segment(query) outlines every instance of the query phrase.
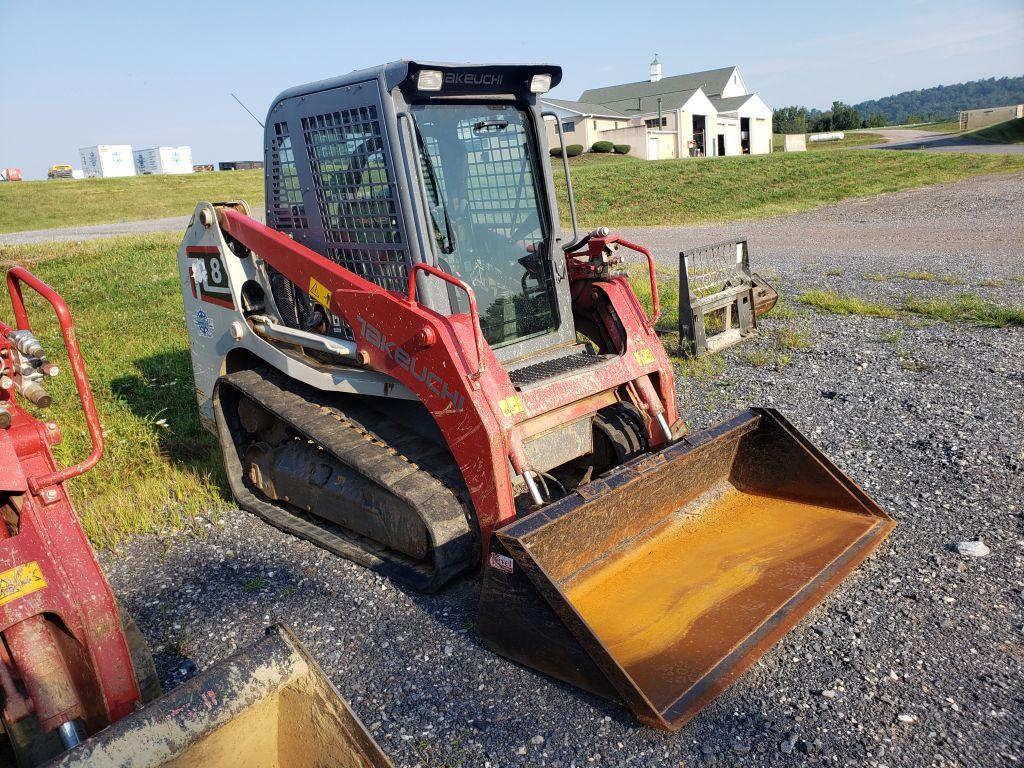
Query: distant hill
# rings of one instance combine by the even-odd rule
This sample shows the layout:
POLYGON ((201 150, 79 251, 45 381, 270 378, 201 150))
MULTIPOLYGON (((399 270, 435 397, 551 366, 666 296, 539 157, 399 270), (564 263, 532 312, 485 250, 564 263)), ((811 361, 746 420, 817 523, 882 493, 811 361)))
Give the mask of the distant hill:
POLYGON ((913 115, 932 120, 955 119, 957 111, 1014 104, 1024 103, 1024 76, 986 79, 905 92, 890 96, 853 105, 863 118, 880 113, 886 117, 889 124, 903 123, 907 117, 913 115))

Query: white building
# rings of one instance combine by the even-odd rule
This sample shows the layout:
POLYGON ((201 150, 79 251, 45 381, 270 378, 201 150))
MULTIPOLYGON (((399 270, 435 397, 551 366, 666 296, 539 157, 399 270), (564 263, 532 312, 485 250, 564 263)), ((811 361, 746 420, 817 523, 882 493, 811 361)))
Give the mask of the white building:
MULTIPOLYGON (((544 106, 558 116, 567 144, 582 144, 588 151, 597 140, 630 146, 629 154, 644 159, 653 159, 771 153, 772 147, 772 109, 755 93, 750 93, 736 66, 662 78, 661 62, 654 58, 647 81, 589 89, 576 101, 548 98, 541 99, 544 106)), ((547 127, 549 145, 556 148, 559 144, 554 121, 549 119, 547 127)))

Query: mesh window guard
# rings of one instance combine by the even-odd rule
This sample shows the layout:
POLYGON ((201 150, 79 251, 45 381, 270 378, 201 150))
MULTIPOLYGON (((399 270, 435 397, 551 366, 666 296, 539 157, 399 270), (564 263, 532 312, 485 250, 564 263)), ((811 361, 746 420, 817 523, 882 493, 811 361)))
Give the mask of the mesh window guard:
POLYGON ((405 292, 409 259, 398 221, 395 184, 386 162, 381 128, 376 106, 371 105, 301 118, 301 123, 326 245, 326 256, 347 269, 389 290, 405 292))

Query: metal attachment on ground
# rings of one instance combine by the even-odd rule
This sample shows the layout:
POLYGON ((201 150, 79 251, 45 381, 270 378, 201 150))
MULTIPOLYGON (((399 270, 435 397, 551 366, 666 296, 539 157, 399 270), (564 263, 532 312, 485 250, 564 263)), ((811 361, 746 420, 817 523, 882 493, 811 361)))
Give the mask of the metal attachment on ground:
POLYGON ((735 239, 681 252, 679 258, 679 326, 680 344, 684 352, 694 356, 707 352, 716 352, 735 344, 756 332, 756 318, 770 311, 778 299, 778 293, 767 281, 750 271, 747 239, 735 239))
POLYGON ((171 768, 175 766, 211 766, 215 768, 249 768, 335 766, 351 768, 393 768, 389 760, 313 658, 285 625, 275 625, 255 644, 226 659, 71 749, 53 766, 63 768, 101 764, 142 768, 171 768))

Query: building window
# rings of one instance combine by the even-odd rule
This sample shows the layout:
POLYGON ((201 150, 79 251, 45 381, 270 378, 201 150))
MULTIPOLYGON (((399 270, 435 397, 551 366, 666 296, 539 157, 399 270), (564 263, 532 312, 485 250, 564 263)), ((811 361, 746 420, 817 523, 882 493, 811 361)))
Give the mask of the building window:
MULTIPOLYGON (((645 124, 647 128, 655 129, 659 127, 659 120, 656 118, 645 120, 645 124)), ((668 120, 667 116, 663 116, 660 120, 660 128, 667 128, 668 120)))
POLYGON ((575 131, 575 121, 563 121, 561 125, 562 131, 564 133, 571 133, 575 131))

